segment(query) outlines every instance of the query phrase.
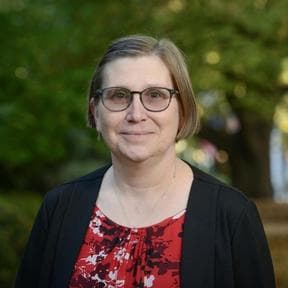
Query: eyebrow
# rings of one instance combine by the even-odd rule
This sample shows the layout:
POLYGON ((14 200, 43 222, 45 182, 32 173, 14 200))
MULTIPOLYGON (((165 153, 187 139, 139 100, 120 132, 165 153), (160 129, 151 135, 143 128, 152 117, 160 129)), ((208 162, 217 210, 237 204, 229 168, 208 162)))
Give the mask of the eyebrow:
POLYGON ((167 84, 163 85, 165 84, 161 84, 157 83, 159 84, 148 84, 146 85, 142 88, 139 90, 138 88, 137 90, 129 88, 128 86, 124 84, 125 85, 113 85, 102 87, 100 88, 103 89, 116 87, 123 88, 127 89, 131 91, 142 91, 148 88, 154 88, 152 87, 158 88, 156 87, 161 88, 176 89, 172 86, 173 87, 167 87, 167 84))

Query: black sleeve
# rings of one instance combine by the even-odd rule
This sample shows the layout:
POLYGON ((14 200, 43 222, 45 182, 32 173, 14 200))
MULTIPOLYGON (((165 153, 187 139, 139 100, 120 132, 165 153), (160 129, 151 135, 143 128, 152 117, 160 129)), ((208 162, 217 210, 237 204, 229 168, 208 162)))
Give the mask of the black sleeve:
POLYGON ((52 232, 50 228, 52 223, 58 202, 58 189, 53 190, 55 191, 50 191, 46 196, 39 210, 36 218, 21 261, 17 274, 15 282, 15 288, 39 287, 40 283, 40 278, 44 271, 45 277, 47 279, 49 271, 49 267, 43 267, 43 265, 47 265, 47 259, 47 254, 52 254, 47 247, 47 243, 51 237, 52 232))
POLYGON ((235 287, 238 288, 276 288, 275 283, 273 267, 270 253, 264 230, 256 207, 254 203, 249 201, 239 220, 232 239, 232 243, 233 263, 235 287))
POLYGON ((35 221, 27 244, 25 250, 19 269, 17 275, 15 284, 15 288, 26 287, 38 287, 38 278, 40 274, 43 254, 45 248, 46 242, 47 237, 46 237, 48 226, 47 209, 44 201, 41 206, 35 221))

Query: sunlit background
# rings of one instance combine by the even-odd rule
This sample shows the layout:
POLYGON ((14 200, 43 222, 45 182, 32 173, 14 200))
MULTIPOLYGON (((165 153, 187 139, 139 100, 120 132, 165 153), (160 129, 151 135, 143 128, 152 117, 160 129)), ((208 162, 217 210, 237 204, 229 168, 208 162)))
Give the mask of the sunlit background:
POLYGON ((241 190, 256 201, 264 223, 271 249, 277 275, 278 288, 288 287, 288 161, 288 0, 282 0, 164 0, 80 1, 56 0, 0 0, 0 101, 0 177, 0 287, 11 287, 20 257, 40 202, 44 194, 54 186, 89 172, 108 162, 111 157, 102 141, 98 141, 95 131, 86 127, 86 98, 89 81, 98 60, 111 40, 129 34, 145 34, 172 39, 185 53, 195 94, 198 101, 201 124, 197 134, 176 144, 177 153, 182 158, 241 190))

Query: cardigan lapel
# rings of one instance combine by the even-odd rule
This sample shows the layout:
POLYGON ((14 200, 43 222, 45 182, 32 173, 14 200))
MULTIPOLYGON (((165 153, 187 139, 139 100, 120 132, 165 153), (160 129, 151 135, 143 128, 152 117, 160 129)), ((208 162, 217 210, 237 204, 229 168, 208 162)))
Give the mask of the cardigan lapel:
POLYGON ((210 288, 214 287, 214 241, 215 233, 217 186, 213 183, 205 180, 205 176, 197 169, 193 167, 194 179, 191 189, 186 212, 183 235, 183 241, 181 265, 181 288, 188 288, 195 287, 200 288, 210 288))
MULTIPOLYGON (((194 179, 190 192, 185 219, 183 237, 183 243, 181 263, 181 288, 188 288, 194 287, 201 288, 209 288, 213 287, 214 279, 214 244, 215 216, 217 192, 217 186, 213 183, 204 180, 201 172, 193 167, 194 179)), ((57 247, 54 271, 56 277, 52 277, 52 286, 56 288, 68 287, 71 275, 83 240, 93 211, 104 174, 110 166, 106 166, 97 173, 93 179, 78 182, 73 189, 69 203, 65 214, 57 247)))
POLYGON ((94 179, 81 181, 76 184, 72 192, 72 195, 64 218, 57 249, 54 270, 54 278, 51 285, 58 288, 68 287, 71 275, 73 271, 75 262, 82 244, 93 211, 104 174, 107 168, 107 166, 103 169, 101 169, 94 179))

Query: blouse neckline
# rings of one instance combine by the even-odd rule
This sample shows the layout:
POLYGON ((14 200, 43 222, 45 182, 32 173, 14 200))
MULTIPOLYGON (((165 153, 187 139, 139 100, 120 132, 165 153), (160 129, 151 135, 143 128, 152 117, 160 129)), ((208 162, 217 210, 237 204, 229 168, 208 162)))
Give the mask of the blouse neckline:
POLYGON ((115 226, 128 231, 129 230, 131 230, 131 232, 137 232, 144 231, 148 229, 152 229, 156 228, 160 226, 164 226, 169 225, 184 215, 186 211, 186 208, 183 209, 171 216, 169 216, 159 221, 154 224, 146 226, 135 227, 131 227, 120 224, 111 219, 101 210, 97 204, 95 206, 96 208, 106 219, 108 221, 115 226))

